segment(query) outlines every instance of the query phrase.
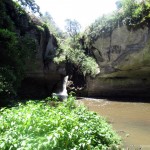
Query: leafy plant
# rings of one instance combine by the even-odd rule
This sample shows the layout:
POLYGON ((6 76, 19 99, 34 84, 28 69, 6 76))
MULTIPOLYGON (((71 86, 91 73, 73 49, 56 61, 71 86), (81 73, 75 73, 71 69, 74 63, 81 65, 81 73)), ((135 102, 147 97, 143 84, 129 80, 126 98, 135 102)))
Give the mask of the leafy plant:
POLYGON ((54 59, 54 63, 55 62, 58 64, 64 62, 70 63, 74 65, 77 69, 77 72, 80 74, 88 75, 93 77, 99 73, 99 67, 95 60, 91 57, 85 54, 85 50, 84 50, 82 45, 80 45, 79 41, 80 37, 76 37, 77 39, 68 38, 61 43, 60 45, 60 49, 58 49, 56 56, 54 59))
POLYGON ((74 98, 72 96, 67 99, 69 100, 59 104, 57 107, 52 107, 48 105, 42 101, 37 102, 29 101, 24 105, 20 103, 17 107, 13 107, 9 109, 8 108, 4 108, 0 110, 0 150, 15 149, 24 149, 31 150, 29 149, 59 150, 64 149, 68 150, 73 149, 71 150, 86 149, 114 149, 118 150, 120 143, 120 139, 112 129, 110 125, 101 117, 97 116, 96 113, 90 112, 83 106, 75 107, 74 98))
POLYGON ((123 13, 125 19, 124 19, 128 28, 128 29, 132 29, 135 30, 140 28, 149 27, 150 23, 149 25, 150 17, 150 4, 149 0, 140 1, 132 0, 134 1, 129 0, 127 1, 123 0, 121 1, 122 3, 122 9, 124 10, 123 13))

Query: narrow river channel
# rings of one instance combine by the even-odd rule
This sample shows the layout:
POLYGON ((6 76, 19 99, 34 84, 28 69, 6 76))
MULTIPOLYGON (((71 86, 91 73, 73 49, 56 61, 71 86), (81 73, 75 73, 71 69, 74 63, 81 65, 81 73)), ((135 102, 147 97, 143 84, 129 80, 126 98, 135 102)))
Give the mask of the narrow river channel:
POLYGON ((93 99, 85 98, 81 100, 78 101, 82 103, 92 111, 96 112, 100 115, 105 117, 112 125, 113 127, 122 138, 123 140, 124 147, 125 149, 134 150, 150 150, 150 103, 145 103, 129 102, 125 102, 111 101, 104 99, 93 99))

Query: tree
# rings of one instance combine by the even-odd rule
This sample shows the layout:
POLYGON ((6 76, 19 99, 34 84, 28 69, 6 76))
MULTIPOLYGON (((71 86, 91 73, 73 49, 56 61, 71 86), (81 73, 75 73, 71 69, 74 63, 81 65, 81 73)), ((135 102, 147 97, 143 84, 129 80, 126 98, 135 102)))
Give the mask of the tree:
POLYGON ((82 75, 96 76, 99 72, 99 67, 95 60, 89 56, 85 53, 84 47, 80 41, 81 41, 81 36, 80 31, 81 25, 75 20, 67 19, 66 22, 66 27, 65 25, 66 30, 69 35, 69 36, 60 43, 60 48, 59 48, 55 58, 54 57, 54 62, 58 63, 58 64, 65 61, 67 70, 66 68, 67 73, 71 76, 74 75, 73 71, 71 70, 75 70, 76 74, 75 76, 82 75))
POLYGON ((82 25, 78 24, 80 23, 75 20, 67 19, 65 20, 66 24, 65 28, 68 33, 70 37, 74 37, 80 32, 81 26, 82 25))
POLYGON ((148 0, 120 0, 120 1, 122 5, 122 9, 121 7, 122 11, 121 16, 122 14, 124 24, 126 24, 128 29, 130 30, 133 29, 131 30, 136 30, 140 28, 143 28, 147 26, 148 28, 150 25, 150 14, 149 16, 150 8, 150 1, 148 0))
POLYGON ((115 3, 117 7, 117 9, 120 9, 122 6, 122 4, 120 0, 117 0, 119 1, 115 1, 117 2, 115 3))
POLYGON ((54 24, 55 26, 55 23, 52 17, 49 13, 50 12, 45 12, 45 15, 44 13, 42 17, 41 17, 44 22, 49 23, 49 22, 54 24))
POLYGON ((16 0, 24 7, 28 7, 30 9, 35 13, 39 13, 41 15, 40 11, 40 7, 35 3, 35 0, 16 0))
POLYGON ((60 37, 58 38, 62 37, 62 32, 56 24, 54 20, 53 21, 53 17, 48 13, 50 12, 44 12, 46 13, 42 15, 41 18, 43 22, 45 22, 49 29, 52 33, 54 35, 57 37, 60 37))

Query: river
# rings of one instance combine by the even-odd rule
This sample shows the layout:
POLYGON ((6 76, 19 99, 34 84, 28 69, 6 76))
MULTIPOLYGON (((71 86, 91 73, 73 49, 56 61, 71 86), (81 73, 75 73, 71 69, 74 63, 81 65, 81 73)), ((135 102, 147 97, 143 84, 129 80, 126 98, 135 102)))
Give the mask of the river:
POLYGON ((110 101, 106 99, 95 99, 85 98, 78 101, 82 103, 89 108, 89 110, 96 112, 100 115, 105 117, 108 121, 122 138, 124 147, 125 149, 134 150, 150 150, 150 103, 134 102, 126 102, 114 101, 110 101))

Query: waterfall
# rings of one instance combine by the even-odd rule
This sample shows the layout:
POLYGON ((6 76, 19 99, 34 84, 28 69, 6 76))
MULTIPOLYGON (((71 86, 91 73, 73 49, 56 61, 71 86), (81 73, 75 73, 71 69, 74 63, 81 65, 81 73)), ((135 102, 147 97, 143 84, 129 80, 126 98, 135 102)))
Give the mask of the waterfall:
POLYGON ((59 91, 59 92, 54 93, 51 95, 56 96, 59 98, 60 102, 61 101, 65 99, 67 99, 68 96, 67 89, 68 76, 64 76, 66 77, 63 77, 61 87, 59 91))

